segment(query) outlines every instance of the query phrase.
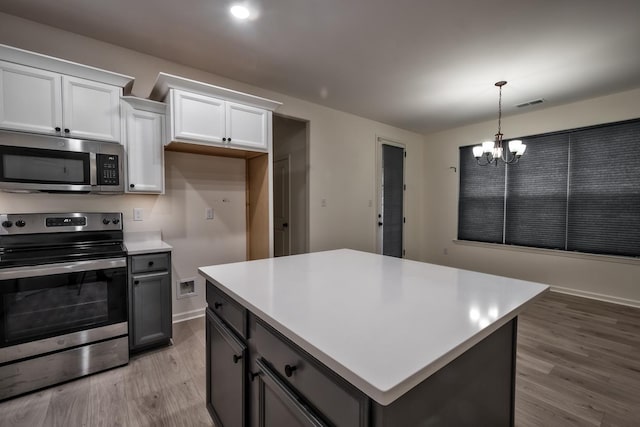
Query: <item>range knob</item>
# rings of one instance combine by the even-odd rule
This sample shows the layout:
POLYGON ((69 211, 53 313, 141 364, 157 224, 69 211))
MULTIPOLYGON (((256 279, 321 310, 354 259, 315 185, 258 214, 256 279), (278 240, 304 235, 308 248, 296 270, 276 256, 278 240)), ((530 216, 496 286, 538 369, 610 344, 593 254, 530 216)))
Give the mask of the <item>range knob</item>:
POLYGON ((24 227, 26 224, 24 220, 17 220, 15 223, 16 226, 19 227, 24 227))
POLYGON ((117 225, 120 221, 121 220, 117 218, 113 218, 112 221, 112 223, 117 225))
POLYGON ((103 224, 108 225, 110 222, 110 220, 106 218, 105 218, 102 220, 103 224))
POLYGON ((10 221, 7 220, 2 222, 2 227, 7 228, 8 228, 12 227, 13 223, 10 221))

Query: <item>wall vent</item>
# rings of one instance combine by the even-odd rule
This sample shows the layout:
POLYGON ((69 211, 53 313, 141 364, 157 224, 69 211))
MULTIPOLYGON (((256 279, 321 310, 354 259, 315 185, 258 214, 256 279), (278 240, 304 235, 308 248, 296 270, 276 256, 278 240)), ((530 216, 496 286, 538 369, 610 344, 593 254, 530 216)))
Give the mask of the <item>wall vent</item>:
POLYGON ((537 99, 529 101, 516 105, 517 108, 519 108, 531 106, 539 104, 544 102, 544 99, 542 98, 538 98, 540 99, 537 99))

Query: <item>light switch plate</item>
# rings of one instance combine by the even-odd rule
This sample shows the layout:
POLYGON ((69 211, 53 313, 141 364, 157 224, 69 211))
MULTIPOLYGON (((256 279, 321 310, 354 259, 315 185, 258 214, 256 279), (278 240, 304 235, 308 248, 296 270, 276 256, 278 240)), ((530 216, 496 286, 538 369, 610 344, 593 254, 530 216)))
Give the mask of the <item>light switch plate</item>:
POLYGON ((133 220, 136 221, 143 221, 143 209, 141 208, 134 208, 133 211, 133 220))
POLYGON ((213 208, 209 207, 208 206, 205 210, 205 219, 210 220, 214 219, 214 213, 213 208))

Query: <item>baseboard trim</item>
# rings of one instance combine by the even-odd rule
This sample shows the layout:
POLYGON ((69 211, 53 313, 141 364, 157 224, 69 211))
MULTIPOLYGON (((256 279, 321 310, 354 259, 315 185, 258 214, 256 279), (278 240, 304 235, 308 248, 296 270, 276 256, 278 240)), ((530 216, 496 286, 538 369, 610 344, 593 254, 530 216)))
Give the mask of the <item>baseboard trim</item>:
POLYGON ((197 318, 204 317, 205 315, 205 311, 206 307, 199 309, 193 310, 181 313, 173 314, 172 319, 172 323, 177 323, 197 318))
POLYGON ((555 286, 551 286, 550 289, 552 292, 556 292, 565 294, 587 298, 595 300, 633 307, 640 308, 640 301, 616 297, 602 294, 562 287, 555 286))

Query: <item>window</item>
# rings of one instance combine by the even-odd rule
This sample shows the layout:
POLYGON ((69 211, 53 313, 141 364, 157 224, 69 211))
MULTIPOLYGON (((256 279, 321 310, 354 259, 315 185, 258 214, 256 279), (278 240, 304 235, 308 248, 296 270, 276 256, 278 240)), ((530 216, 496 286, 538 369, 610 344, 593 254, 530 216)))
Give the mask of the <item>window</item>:
POLYGON ((516 165, 478 166, 472 154, 472 146, 460 147, 460 181, 458 239, 582 252, 628 256, 640 256, 640 120, 629 121, 526 137, 527 153, 516 165))

